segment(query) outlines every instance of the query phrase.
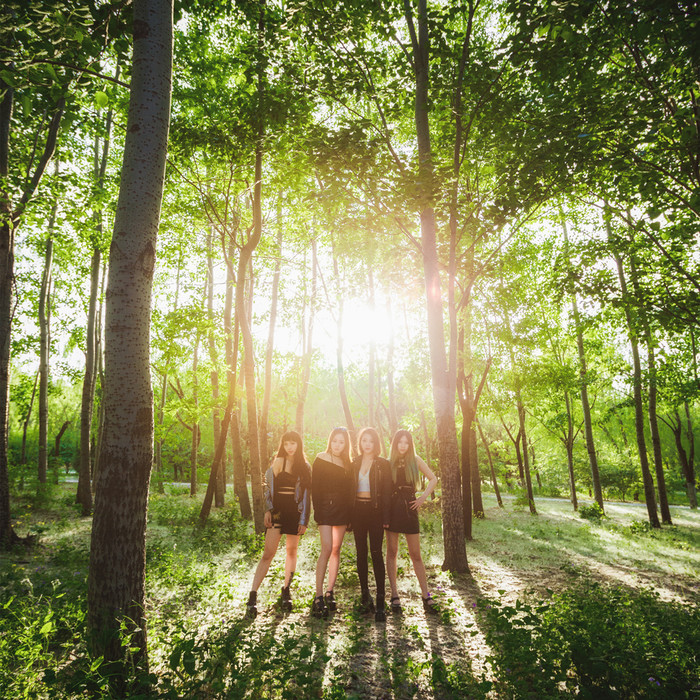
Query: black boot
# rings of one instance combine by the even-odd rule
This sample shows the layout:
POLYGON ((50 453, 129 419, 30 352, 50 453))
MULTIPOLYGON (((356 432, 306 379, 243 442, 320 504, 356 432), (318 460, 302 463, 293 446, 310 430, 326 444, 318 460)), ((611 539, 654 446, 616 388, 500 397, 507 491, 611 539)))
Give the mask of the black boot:
POLYGON ((337 604, 335 600, 333 590, 326 592, 324 596, 325 604, 329 612, 335 612, 337 609, 337 604))
POLYGON ((292 601, 290 593, 291 583, 295 572, 292 572, 287 586, 282 587, 281 592, 280 601, 280 605, 281 609, 285 612, 292 612, 292 601))
POLYGON ((386 621, 385 599, 383 595, 377 595, 376 605, 375 620, 377 622, 382 622, 386 621))
POLYGON ((281 592, 280 601, 280 605, 283 611, 288 612, 292 612, 292 602, 290 592, 290 586, 285 586, 287 587, 282 587, 281 592))
POLYGON ((328 609, 325 603, 323 596, 318 596, 313 600, 312 609, 312 615, 317 618, 328 618, 328 609))
POLYGON ((369 590, 363 590, 361 595, 360 608, 361 613, 369 613, 374 612, 374 603, 371 595, 369 590))
POLYGON ((248 600, 246 606, 246 617, 253 619, 257 616, 257 608, 256 604, 257 600, 257 591, 250 591, 248 600))

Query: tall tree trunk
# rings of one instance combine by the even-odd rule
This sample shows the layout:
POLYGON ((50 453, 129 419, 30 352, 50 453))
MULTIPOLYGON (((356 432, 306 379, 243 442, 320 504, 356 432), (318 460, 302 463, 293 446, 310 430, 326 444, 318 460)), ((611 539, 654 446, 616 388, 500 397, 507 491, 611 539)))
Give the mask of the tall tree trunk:
POLYGON ((45 260, 38 306, 38 311, 40 330, 39 403, 39 432, 38 455, 38 481, 40 485, 45 484, 47 480, 48 456, 48 390, 50 343, 50 319, 53 249, 53 231, 55 224, 57 208, 57 203, 53 204, 49 221, 48 232, 45 248, 45 260))
MULTIPOLYGON (((229 420, 229 428, 231 435, 231 442, 233 466, 233 478, 234 494, 239 503, 242 517, 252 520, 252 510, 248 493, 245 467, 241 448, 241 444, 238 402, 236 395, 238 383, 238 359, 239 335, 238 318, 234 319, 232 310, 235 279, 233 268, 233 259, 235 252, 235 248, 232 236, 229 241, 227 255, 227 282, 224 313, 224 326, 226 338, 226 349, 229 402, 231 406, 231 414, 229 420)), ((224 432, 224 427, 222 422, 222 432, 224 432)))
POLYGON ((578 504, 575 479, 573 455, 574 443, 575 440, 573 422, 572 409, 568 391, 565 391, 564 394, 567 417, 567 428, 565 436, 561 439, 567 454, 567 463, 570 485, 570 490, 571 500, 574 511, 578 511, 578 504))
MULTIPOLYGON (((93 218, 95 229, 93 234, 89 300, 86 328, 86 356, 81 401, 80 424, 80 455, 76 501, 80 504, 84 517, 92 511, 92 498, 94 487, 92 480, 92 467, 94 456, 92 449, 92 431, 97 370, 98 326, 97 320, 98 310, 98 296, 100 285, 100 271, 102 263, 103 229, 103 206, 100 202, 93 211, 93 218)), ((109 152, 113 111, 110 107, 105 120, 106 134, 101 144, 99 135, 95 135, 94 144, 93 167, 96 187, 104 188, 109 152)), ((121 70, 117 65, 116 78, 121 70)), ((158 481, 162 491, 162 482, 158 481)))
MULTIPOLYGON (((469 425, 472 421, 472 416, 463 410, 461 441, 462 467, 461 479, 462 493, 462 509, 464 521, 465 539, 470 542, 473 539, 472 534, 472 483, 470 470, 471 466, 471 460, 469 459, 470 447, 470 430, 469 425)), ((460 392, 460 403, 461 401, 461 390, 460 392)))
MULTIPOLYGON (((378 404, 376 401, 376 365, 377 363, 376 342, 373 331, 370 335, 368 365, 368 426, 375 426, 378 421, 378 404)), ((368 267, 368 285, 370 314, 373 319, 375 315, 375 296, 373 271, 371 265, 368 267)))
MULTIPOLYGON (((209 355, 212 366, 210 377, 212 387, 213 407, 212 413, 214 440, 214 445, 218 445, 221 432, 220 401, 218 359, 214 334, 214 323, 213 296, 214 284, 212 228, 208 230, 207 245, 207 314, 210 326, 207 334, 209 355)), ((219 508, 224 507, 226 483, 226 441, 224 438, 224 452, 220 467, 216 474, 215 491, 214 495, 215 507, 219 508)))
POLYGON ((82 390, 80 432, 80 456, 77 495, 76 500, 81 506, 82 514, 87 517, 92 510, 91 455, 91 440, 93 408, 96 378, 96 332, 97 298, 99 287, 99 279, 101 264, 101 252, 99 246, 94 246, 91 264, 90 292, 86 333, 86 359, 82 390))
MULTIPOLYGON (((343 322, 344 306, 342 289, 341 291, 339 287, 338 300, 337 333, 336 358, 336 367, 339 393, 347 427, 350 434, 351 442, 355 442, 355 428, 349 404, 345 382, 343 355, 343 322)), ((340 283, 338 260, 334 246, 332 252, 335 279, 340 283)))
MULTIPOLYGON (((642 374, 636 326, 632 316, 630 301, 622 260, 619 254, 614 251, 613 253, 616 263, 623 301, 623 305, 627 326, 633 361, 633 400, 635 416, 635 427, 639 459, 642 473, 646 504, 650 524, 655 528, 660 528, 656 505, 656 500, 653 481, 648 461, 644 431, 644 412, 642 394, 642 374)), ((606 215, 605 222, 608 239, 611 243, 612 233, 608 217, 606 215)))
POLYGON ((153 457, 153 400, 150 371, 150 313, 152 284, 167 151, 172 73, 173 15, 172 0, 133 0, 133 65, 120 190, 111 245, 105 321, 105 422, 95 499, 88 581, 88 619, 92 651, 108 660, 129 660, 116 677, 117 691, 125 695, 125 675, 134 667, 148 671, 145 607, 145 535, 148 489, 153 457), (129 645, 123 646, 120 630, 123 624, 130 635, 129 645))
POLYGON ((459 458, 454 411, 456 377, 449 375, 445 344, 440 272, 437 249, 435 213, 432 204, 435 186, 428 114, 429 64, 429 48, 427 0, 418 0, 418 34, 415 29, 413 8, 409 0, 405 0, 404 6, 406 19, 411 37, 413 64, 415 79, 415 120, 419 159, 418 181, 421 185, 422 209, 420 213, 421 237, 425 283, 431 370, 439 452, 439 470, 442 481, 442 509, 444 554, 443 569, 455 572, 468 571, 459 471, 459 458))
POLYGON ((190 454, 190 497, 196 496, 197 488, 197 456, 199 444, 200 428, 198 414, 198 380, 197 376, 198 362, 198 357, 200 342, 200 333, 198 329, 196 336, 192 366, 192 401, 194 412, 192 419, 192 436, 190 454))
MULTIPOLYGON (((20 457, 20 465, 25 465, 27 461, 26 458, 26 446, 28 426, 31 418, 39 377, 39 372, 37 369, 29 405, 27 410, 27 414, 23 423, 23 430, 20 457)), ((24 469, 22 472, 22 478, 24 475, 24 469)))
POLYGON ((478 419, 476 419, 475 422, 479 431, 480 436, 486 452, 489 463, 491 478, 498 505, 502 508, 504 507, 496 477, 495 470, 491 453, 488 442, 485 437, 483 430, 478 419))
MULTIPOLYGON (((394 380, 394 351, 395 347, 394 338, 394 328, 392 319, 390 294, 387 301, 387 315, 390 320, 389 323, 387 343, 387 382, 388 404, 388 419, 390 436, 393 436, 399 427, 396 403, 396 396, 394 380)), ((428 455, 426 450, 426 463, 428 460, 428 455)))
POLYGON ((11 548, 19 539, 12 528, 10 512, 8 462, 9 398, 9 380, 12 318, 13 314, 13 291, 15 282, 14 267, 14 244, 16 231, 22 219, 26 205, 34 194, 55 149, 57 136, 63 113, 65 101, 62 97, 48 126, 45 144, 32 176, 25 179, 26 185, 14 208, 9 182, 10 135, 14 101, 14 90, 0 77, 0 91, 3 95, 0 105, 0 418, 2 433, 0 440, 0 548, 11 548))
MULTIPOLYGON (((309 309, 308 322, 305 327, 303 335, 305 342, 301 373, 301 385, 298 393, 295 423, 295 429, 302 436, 304 431, 304 412, 310 378, 313 349, 313 333, 317 292, 317 242, 315 238, 311 245, 312 252, 311 257, 312 276, 311 281, 311 294, 309 300, 309 309)), ((306 323, 302 313, 302 324, 306 323)))
POLYGON ((271 396, 272 378, 272 364, 280 280, 281 272, 283 235, 281 201, 281 193, 278 198, 277 217, 277 255, 272 282, 268 339, 265 358, 264 387, 263 402, 260 420, 260 452, 262 465, 268 465, 270 461, 268 433, 268 419, 271 396))
MULTIPOLYGON (((630 256, 630 276, 635 294, 640 305, 639 312, 639 317, 647 350, 647 365, 648 381, 647 392, 648 400, 647 413, 652 445, 652 452, 657 482, 658 497, 663 524, 672 524, 665 481, 657 412, 657 400, 658 396, 656 362, 654 347, 655 342, 643 303, 636 260, 632 249, 630 256)), ((630 233, 630 244, 633 245, 633 239, 630 233)))
POLYGON ((675 442, 682 473, 686 483, 686 488, 690 509, 697 509, 697 497, 695 484, 694 469, 688 458, 688 454, 685 449, 682 438, 683 433, 682 422, 677 408, 674 413, 674 421, 671 422, 662 418, 671 430, 674 437, 675 442))
MULTIPOLYGON (((588 375, 582 324, 580 318, 576 293, 572 293, 571 297, 573 314, 576 333, 579 362, 579 367, 581 402, 584 419, 585 440, 595 500, 604 512, 604 506, 597 456, 592 427, 592 419, 590 403, 588 393, 588 375)), ((559 208, 567 258, 569 245, 568 230, 562 207, 559 208)))

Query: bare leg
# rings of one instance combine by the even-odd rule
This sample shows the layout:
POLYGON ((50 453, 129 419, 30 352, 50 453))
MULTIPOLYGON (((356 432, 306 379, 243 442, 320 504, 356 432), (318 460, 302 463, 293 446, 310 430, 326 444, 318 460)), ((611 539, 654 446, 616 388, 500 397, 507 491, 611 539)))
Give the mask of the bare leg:
POLYGON ((326 571, 332 548, 332 526, 328 525, 318 525, 321 542, 321 549, 317 563, 316 572, 316 597, 323 596, 324 582, 326 571))
POLYGON ((345 533, 347 528, 344 526, 332 526, 332 547, 329 562, 328 590, 332 591, 337 578, 339 568, 340 556, 340 551, 345 533))
POLYGON ((408 547, 409 555, 412 561, 413 567, 420 586, 423 598, 427 598, 429 594, 426 571, 424 563, 421 556, 420 547, 420 534, 407 534, 406 539, 408 547))
POLYGON ((388 531, 386 532, 387 540, 387 553, 386 558, 387 572, 389 580, 392 599, 398 597, 397 582, 397 562, 399 538, 399 533, 388 531))
POLYGON ((288 535, 286 537, 286 550, 285 571, 284 586, 288 587, 290 584, 292 576, 295 572, 297 560, 297 552, 299 539, 298 535, 288 535))
POLYGON ((277 550, 281 537, 281 530, 278 528, 268 528, 266 531, 264 552, 255 572, 251 589, 253 591, 257 591, 262 581, 266 575, 277 550))

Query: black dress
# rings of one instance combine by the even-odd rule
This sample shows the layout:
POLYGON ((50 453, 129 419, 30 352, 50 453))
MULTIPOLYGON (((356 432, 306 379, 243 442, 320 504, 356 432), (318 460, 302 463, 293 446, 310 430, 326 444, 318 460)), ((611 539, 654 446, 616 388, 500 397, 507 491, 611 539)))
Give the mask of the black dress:
POLYGON ((297 481, 297 477, 283 469, 274 479, 273 507, 272 516, 273 527, 281 527, 281 534, 293 535, 297 535, 299 526, 300 516, 299 509, 296 500, 295 493, 297 481))
POLYGON ((396 479, 393 483, 389 527, 389 531, 407 534, 418 534, 420 530, 419 525, 418 510, 410 508, 410 502, 415 500, 415 487, 413 483, 407 481, 405 465, 400 462, 397 466, 396 473, 396 479))
POLYGON ((312 470, 312 498, 315 522, 319 525, 347 526, 351 518, 351 509, 354 498, 354 480, 351 470, 318 456, 314 462, 312 470))

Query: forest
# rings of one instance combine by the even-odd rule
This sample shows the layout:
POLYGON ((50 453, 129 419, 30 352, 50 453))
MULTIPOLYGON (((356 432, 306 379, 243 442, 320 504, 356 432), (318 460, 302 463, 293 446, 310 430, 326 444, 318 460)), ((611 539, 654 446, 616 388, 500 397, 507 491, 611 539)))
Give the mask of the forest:
MULTIPOLYGON (((695 452, 700 416, 700 7, 685 0, 237 0, 6 0, 0 14, 0 544, 0 697, 321 697, 325 698, 692 697, 700 690, 700 529, 695 452), (241 620, 245 593, 263 546, 263 477, 286 431, 298 431, 311 462, 335 426, 346 426, 353 441, 365 425, 377 428, 385 455, 395 431, 406 428, 439 482, 422 515, 425 559, 442 613, 431 621, 409 607, 402 622, 368 630, 356 608, 324 627, 309 619, 311 573, 319 546, 313 525, 302 540, 294 612, 284 617, 272 604, 254 624, 241 620)), ((351 535, 344 548, 338 589, 353 596, 351 535)))

